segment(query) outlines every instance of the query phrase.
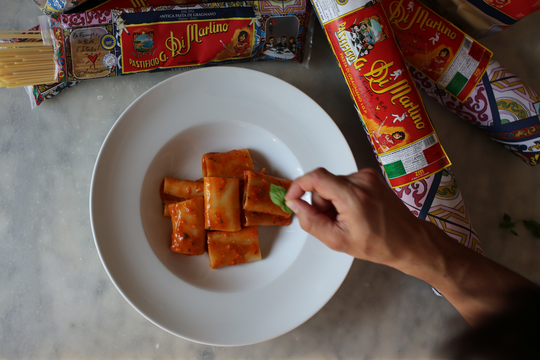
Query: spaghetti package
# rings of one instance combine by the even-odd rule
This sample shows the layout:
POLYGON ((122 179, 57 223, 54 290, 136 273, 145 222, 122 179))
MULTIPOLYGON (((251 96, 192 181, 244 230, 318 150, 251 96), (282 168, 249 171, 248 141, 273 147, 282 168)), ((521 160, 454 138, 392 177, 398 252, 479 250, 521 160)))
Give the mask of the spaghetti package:
MULTIPOLYGON (((116 9, 116 5, 124 0, 111 0, 90 11, 70 14, 53 14, 50 18, 50 29, 55 41, 55 52, 58 58, 59 76, 55 83, 32 86, 31 93, 36 105, 83 80, 94 79, 146 72, 251 61, 277 60, 303 62, 309 21, 310 5, 309 0, 294 0, 285 6, 259 1, 207 3, 185 6, 172 5, 116 9)), ((162 3, 166 0, 153 0, 162 3)))
POLYGON ((521 19, 540 9, 540 3, 536 0, 431 0, 431 2, 440 14, 445 18, 460 26, 464 30, 473 37, 478 38, 491 35, 504 30, 514 24, 521 19))
POLYGON ((409 72, 395 41, 392 30, 380 1, 367 1, 345 2, 337 0, 313 0, 314 6, 348 85, 358 113, 388 182, 395 192, 415 216, 432 222, 457 241, 479 253, 483 252, 455 179, 449 169, 450 163, 438 139, 409 72))
POLYGON ((386 13, 404 57, 410 66, 410 70, 417 86, 450 110, 480 129, 494 140, 501 143, 530 165, 538 164, 540 153, 540 97, 535 91, 497 62, 492 59, 492 53, 449 22, 415 0, 383 0, 386 13))

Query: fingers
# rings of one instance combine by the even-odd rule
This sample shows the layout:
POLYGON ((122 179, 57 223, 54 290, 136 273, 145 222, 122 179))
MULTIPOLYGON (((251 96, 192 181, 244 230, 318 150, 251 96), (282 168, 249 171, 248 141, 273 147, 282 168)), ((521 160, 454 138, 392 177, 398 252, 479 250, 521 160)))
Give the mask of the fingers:
POLYGON ((335 209, 332 203, 326 199, 322 197, 317 193, 312 193, 312 200, 311 202, 313 207, 317 209, 318 211, 322 213, 335 212, 335 209))
POLYGON ((397 259, 404 256, 405 251, 418 231, 418 220, 395 194, 376 169, 367 168, 347 176, 336 176, 321 168, 304 175, 293 182, 285 197, 287 204, 295 213, 301 226, 304 230, 320 240, 333 250, 345 252, 358 258, 384 264, 395 264, 397 259), (308 191, 312 196, 311 205, 300 198, 308 191))
POLYGON ((324 169, 319 168, 295 180, 289 189, 285 197, 287 204, 295 213, 302 228, 307 232, 324 242, 332 248, 336 248, 328 243, 340 243, 339 239, 343 239, 344 234, 341 223, 337 219, 338 213, 347 213, 356 214, 351 204, 358 195, 358 187, 367 187, 370 181, 369 177, 373 174, 378 175, 375 170, 367 170, 365 176, 358 172, 351 178, 347 176, 335 176, 324 169), (312 202, 311 206, 300 198, 307 192, 312 192, 312 202))
POLYGON ((330 173, 325 169, 319 168, 295 180, 289 189, 285 197, 286 200, 298 200, 307 192, 312 192, 312 205, 320 212, 326 212, 330 211, 333 213, 343 211, 352 198, 358 197, 360 192, 367 190, 371 191, 374 186, 382 184, 386 187, 386 185, 380 174, 374 169, 366 168, 348 176, 337 176, 330 173))
POLYGON ((333 219, 321 212, 313 206, 300 199, 286 201, 287 205, 295 214, 298 219, 302 229, 320 240, 335 238, 335 233, 336 227, 333 219))
POLYGON ((372 168, 363 168, 357 172, 350 175, 345 178, 350 181, 359 186, 364 187, 371 187, 375 184, 379 184, 381 183, 386 184, 383 178, 378 171, 372 168))
POLYGON ((287 199, 293 200, 294 199, 298 199, 306 192, 311 192, 319 194, 323 198, 332 202, 343 196, 344 186, 343 179, 328 172, 326 169, 319 168, 295 180, 289 189, 285 197, 287 199))

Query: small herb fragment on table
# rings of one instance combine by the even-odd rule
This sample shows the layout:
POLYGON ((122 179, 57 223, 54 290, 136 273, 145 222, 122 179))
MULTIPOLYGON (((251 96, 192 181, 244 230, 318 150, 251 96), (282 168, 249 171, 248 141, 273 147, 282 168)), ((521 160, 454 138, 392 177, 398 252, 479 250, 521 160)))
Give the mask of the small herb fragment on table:
MULTIPOLYGON (((537 221, 533 220, 523 220, 523 223, 526 228, 531 234, 533 236, 540 239, 540 225, 537 221)), ((510 232, 516 236, 518 236, 518 234, 514 229, 516 225, 519 221, 512 222, 511 217, 505 213, 503 217, 503 221, 499 224, 501 228, 505 229, 509 229, 510 232)))
POLYGON ((514 230, 515 226, 519 221, 513 223, 511 217, 507 214, 505 213, 503 217, 503 222, 499 224, 501 228, 508 229, 509 229, 512 234, 516 236, 518 236, 518 233, 514 230))
POLYGON ((523 222, 525 226, 534 237, 539 238, 540 238, 540 224, 537 222, 533 220, 528 220, 530 221, 524 220, 523 221, 523 222))
POLYGON ((279 206, 283 211, 288 213, 292 213, 292 210, 286 205, 285 200, 285 196, 287 192, 285 188, 271 184, 270 185, 270 197, 273 203, 279 206))

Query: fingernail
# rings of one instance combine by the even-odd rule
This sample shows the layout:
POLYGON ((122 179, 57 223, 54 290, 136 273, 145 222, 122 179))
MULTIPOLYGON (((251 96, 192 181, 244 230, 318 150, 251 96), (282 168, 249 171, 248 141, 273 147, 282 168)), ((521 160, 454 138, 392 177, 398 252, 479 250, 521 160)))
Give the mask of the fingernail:
POLYGON ((296 213, 297 212, 299 208, 297 202, 293 200, 286 200, 286 204, 292 211, 296 213))

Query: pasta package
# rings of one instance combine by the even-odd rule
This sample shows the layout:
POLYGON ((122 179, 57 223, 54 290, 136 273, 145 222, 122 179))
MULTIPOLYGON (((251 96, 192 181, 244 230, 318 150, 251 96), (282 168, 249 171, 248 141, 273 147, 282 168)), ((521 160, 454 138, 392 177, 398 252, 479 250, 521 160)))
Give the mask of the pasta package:
POLYGON ((449 167, 449 162, 430 123, 407 66, 394 40, 392 30, 380 1, 369 1, 345 2, 337 0, 313 0, 314 6, 348 85, 364 129, 371 143, 383 173, 396 194, 415 216, 435 224, 452 238, 476 252, 484 253, 459 189, 449 167), (413 156, 411 163, 422 162, 428 168, 412 169, 409 165, 409 156, 413 156), (419 152, 410 154, 414 150, 419 152))
POLYGON ((533 89, 492 58, 492 53, 452 24, 426 7, 416 0, 382 0, 394 33, 417 86, 450 110, 480 129, 492 139, 502 144, 530 165, 538 164, 540 153, 540 97, 533 89))
POLYGON ((139 73, 251 61, 265 61, 270 60, 303 62, 305 52, 311 3, 307 0, 294 0, 285 4, 260 1, 222 2, 204 2, 192 4, 172 4, 166 0, 147 1, 157 6, 142 6, 117 9, 117 5, 127 3, 121 0, 113 0, 103 3, 92 10, 78 13, 57 13, 50 16, 47 28, 42 30, 53 35, 58 77, 48 82, 36 82, 30 91, 36 105, 85 80, 139 73))
POLYGON ((392 30, 385 15, 382 5, 379 1, 362 1, 341 3, 335 0, 319 0, 314 2, 317 13, 336 56, 364 126, 367 130, 391 187, 400 187, 425 178, 449 166, 450 162, 441 145, 406 65, 396 44, 392 30))
MULTIPOLYGON (((392 189, 413 215, 420 219, 431 222, 442 230, 451 238, 475 252, 484 256, 484 252, 479 237, 474 227, 464 199, 459 187, 455 176, 450 167, 448 167, 439 172, 410 184, 392 189)), ((432 288, 433 292, 439 296, 443 296, 437 289, 432 288)), ((379 159, 379 164, 384 174, 384 169, 379 159)), ((372 141, 371 145, 375 153, 375 146, 372 141)))
POLYGON ((46 14, 59 13, 66 12, 74 9, 78 6, 82 5, 82 4, 87 2, 89 0, 33 0, 36 5, 46 14))
POLYGON ((423 73, 462 102, 466 100, 479 82, 485 72, 492 57, 492 52, 467 35, 458 28, 417 1, 413 0, 383 0, 382 2, 405 61, 419 71, 423 73))
POLYGON ((435 0, 439 13, 461 27, 469 34, 477 38, 491 35, 497 33, 506 29, 521 19, 540 9, 540 3, 536 0, 521 0, 517 1, 507 0, 435 0))
MULTIPOLYGON (((450 168, 447 168, 440 172, 429 177, 403 187, 394 189, 395 193, 416 217, 434 224, 444 231, 448 236, 464 246, 481 255, 485 254, 476 231, 473 225, 463 197, 455 177, 450 168)), ((430 287, 437 296, 444 296, 435 288, 430 287)))
POLYGON ((540 95, 523 81, 495 60, 492 60, 481 80, 467 100, 462 103, 453 96, 439 87, 436 83, 420 72, 410 68, 417 87, 436 100, 442 105, 479 129, 493 140, 501 144, 529 165, 534 166, 540 162, 540 95))

